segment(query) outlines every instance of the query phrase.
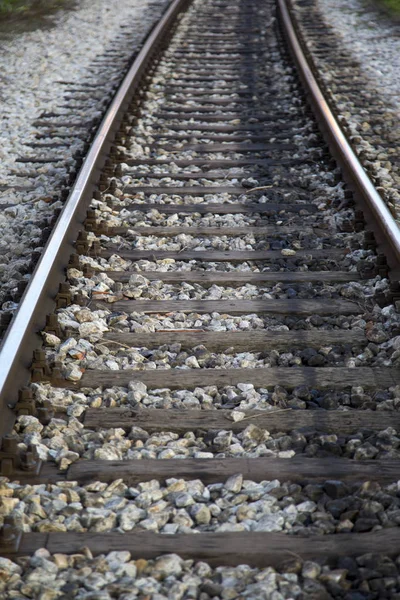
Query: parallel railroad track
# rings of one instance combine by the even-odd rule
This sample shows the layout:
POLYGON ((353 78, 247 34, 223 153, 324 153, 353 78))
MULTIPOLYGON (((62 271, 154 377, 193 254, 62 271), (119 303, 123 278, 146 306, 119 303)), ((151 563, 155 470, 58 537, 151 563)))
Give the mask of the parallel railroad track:
MULTIPOLYGON (((21 138, 22 148, 6 177, 6 182, 0 185, 0 213, 8 210, 18 218, 11 222, 11 229, 24 249, 17 262, 4 239, 1 249, 2 264, 7 266, 2 275, 0 295, 0 342, 4 336, 15 310, 67 198, 92 141, 106 111, 146 36, 162 14, 163 8, 153 3, 146 11, 139 30, 130 22, 128 26, 122 25, 102 55, 94 59, 80 75, 79 83, 70 80, 66 72, 63 79, 56 82, 51 110, 42 110, 27 128, 31 133, 21 138), (22 218, 19 232, 17 223, 22 212, 28 221, 28 227, 24 227, 22 218)), ((42 108, 50 104, 45 103, 42 108)), ((12 243, 8 237, 8 244, 12 243)))
MULTIPOLYGON (((373 598, 395 597, 399 582, 392 574, 400 540, 396 488, 399 465, 398 447, 399 319, 397 314, 400 237, 393 219, 344 140, 323 100, 299 47, 283 0, 273 2, 174 1, 146 42, 104 120, 3 345, 0 389, 3 410, 0 491, 2 521, 0 555, 15 560, 23 556, 23 585, 4 576, 2 591, 25 589, 27 594, 38 593, 41 585, 29 569, 60 569, 58 592, 74 596, 81 576, 65 555, 79 555, 81 562, 111 551, 131 553, 114 555, 116 562, 138 561, 121 575, 95 588, 113 596, 131 591, 134 571, 161 582, 157 590, 171 597, 265 597, 245 590, 265 578, 265 571, 252 570, 245 583, 228 583, 207 567, 198 594, 173 587, 190 566, 164 553, 206 562, 212 567, 247 564, 253 569, 278 568, 282 573, 276 598, 293 597, 289 581, 308 597, 345 597, 341 590, 362 590, 373 598), (318 129, 286 47, 290 48, 334 159, 318 129), (374 583, 363 584, 363 569, 370 559, 354 559, 368 553, 381 554, 374 562, 374 583)), ((132 597, 153 597, 142 581, 132 597)))
MULTIPOLYGON (((397 219, 398 213, 400 177, 398 160, 399 154, 399 111, 396 102, 396 93, 386 91, 388 102, 376 97, 375 82, 371 80, 363 65, 354 60, 343 47, 333 28, 324 20, 315 1, 304 0, 297 4, 296 21, 297 31, 303 42, 303 47, 318 79, 319 84, 334 113, 358 157, 393 214, 397 219)), ((296 10, 294 4, 291 10, 296 10)))

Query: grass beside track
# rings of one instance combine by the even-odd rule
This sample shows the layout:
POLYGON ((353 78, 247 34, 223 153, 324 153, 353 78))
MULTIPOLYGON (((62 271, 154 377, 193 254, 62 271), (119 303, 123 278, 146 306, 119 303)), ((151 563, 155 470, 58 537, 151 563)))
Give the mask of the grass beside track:
POLYGON ((0 0, 0 14, 5 15, 3 14, 8 14, 17 12, 21 12, 27 9, 33 2, 24 2, 20 0, 0 0))
POLYGON ((37 14, 47 10, 56 8, 63 4, 63 0, 0 0, 0 18, 9 16, 22 15, 28 16, 37 14))
POLYGON ((400 14, 400 0, 380 0, 379 3, 381 4, 392 12, 400 14))

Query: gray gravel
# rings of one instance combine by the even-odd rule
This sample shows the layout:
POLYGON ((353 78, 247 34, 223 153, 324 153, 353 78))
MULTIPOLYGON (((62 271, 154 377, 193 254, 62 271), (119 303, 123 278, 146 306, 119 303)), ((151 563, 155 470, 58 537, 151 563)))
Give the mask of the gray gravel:
POLYGON ((400 41, 398 36, 400 24, 393 19, 388 18, 376 10, 373 4, 364 0, 318 0, 318 4, 327 21, 337 32, 346 48, 350 53, 354 55, 364 68, 370 78, 380 82, 375 91, 381 98, 386 100, 388 105, 400 102, 400 41))
MULTIPOLYGON (((62 471, 80 458, 92 460, 121 460, 202 458, 206 459, 235 457, 252 458, 263 457, 290 458, 299 453, 303 453, 310 457, 341 457, 359 460, 366 460, 388 458, 399 458, 400 439, 396 430, 391 427, 379 432, 364 430, 351 435, 322 434, 312 427, 306 432, 271 433, 267 430, 250 423, 243 431, 234 433, 230 430, 190 431, 182 435, 168 431, 153 433, 134 425, 127 431, 121 428, 104 428, 94 431, 85 428, 77 418, 84 412, 86 406, 76 403, 68 406, 67 413, 74 416, 53 419, 44 427, 34 416, 20 416, 14 428, 14 432, 23 450, 30 444, 36 445, 40 459, 54 461, 62 471)), ((231 414, 232 420, 244 419, 244 412, 234 410, 231 414)))
MULTIPOLYGON (((342 184, 335 183, 334 175, 322 161, 317 167, 306 164, 290 169, 290 176, 303 191, 276 192, 288 173, 286 168, 271 169, 274 187, 259 199, 261 204, 271 199, 312 201, 319 210, 307 222, 321 225, 331 235, 290 240, 290 248, 281 247, 282 259, 263 267, 249 263, 206 263, 171 259, 131 261, 122 259, 118 253, 121 247, 147 247, 160 242, 169 249, 198 248, 222 244, 224 249, 234 247, 257 248, 258 241, 253 238, 239 240, 180 236, 177 241, 149 238, 131 233, 127 242, 118 236, 101 236, 98 241, 105 246, 113 242, 117 250, 110 259, 81 258, 82 262, 92 267, 95 274, 88 279, 79 268, 69 269, 68 274, 73 292, 80 291, 88 299, 99 298, 110 301, 110 310, 95 310, 74 305, 58 311, 58 320, 67 339, 62 340, 50 334, 43 335, 49 360, 61 361, 64 376, 70 381, 79 381, 85 369, 117 370, 122 369, 148 369, 251 368, 277 366, 306 366, 342 365, 347 367, 398 365, 400 358, 400 343, 397 335, 399 317, 392 306, 381 309, 371 303, 374 293, 387 291, 388 282, 377 277, 362 285, 357 283, 312 288, 306 285, 263 288, 248 286, 236 289, 216 286, 206 289, 199 286, 169 286, 162 283, 162 272, 200 270, 250 272, 268 268, 294 270, 342 268, 357 271, 363 263, 369 264, 374 261, 374 252, 360 248, 359 235, 351 234, 352 249, 343 259, 334 262, 324 258, 296 257, 297 250, 303 247, 348 247, 350 237, 344 224, 353 217, 353 211, 344 197, 342 184), (108 330, 146 332, 168 329, 200 329, 212 331, 246 331, 267 329, 271 331, 306 330, 315 328, 365 331, 368 342, 365 347, 343 348, 311 348, 290 352, 239 353, 212 353, 202 346, 184 353, 179 344, 156 349, 119 347, 101 338, 108 330), (290 317, 273 318, 250 315, 234 317, 216 312, 204 315, 196 314, 145 315, 137 311, 127 314, 112 311, 112 302, 124 298, 224 298, 261 296, 265 298, 307 297, 316 291, 322 297, 356 300, 360 307, 360 315, 304 318, 290 317), (105 269, 136 271, 127 284, 119 285, 104 273, 105 269), (148 270, 160 271, 160 281, 151 283, 145 277, 148 270)), ((224 452, 228 455, 265 455, 292 456, 298 449, 317 456, 332 447, 341 454, 362 459, 385 455, 387 448, 381 449, 377 439, 366 434, 354 439, 322 439, 313 436, 299 440, 286 435, 284 441, 249 427, 243 434, 233 437, 227 432, 220 432, 223 441, 207 440, 191 431, 184 440, 166 431, 165 436, 138 432, 127 435, 122 431, 86 432, 77 419, 88 406, 144 405, 168 408, 172 406, 209 408, 221 406, 241 409, 278 407, 291 408, 329 408, 362 406, 377 409, 383 402, 385 409, 397 409, 397 389, 371 396, 360 387, 339 395, 300 388, 291 394, 278 387, 272 392, 250 388, 176 393, 150 392, 133 384, 127 390, 72 394, 66 390, 52 392, 45 386, 37 386, 38 402, 43 403, 48 397, 53 405, 61 405, 70 421, 56 420, 44 429, 37 421, 27 417, 18 422, 16 429, 22 443, 35 443, 44 457, 48 457, 64 468, 79 458, 171 458, 175 456, 213 456, 224 452), (254 434, 255 438, 249 445, 245 440, 254 434)), ((111 225, 118 225, 131 218, 130 203, 144 201, 144 193, 124 194, 132 179, 128 174, 114 179, 116 190, 92 202, 100 217, 111 217, 111 225), (123 209, 114 211, 107 206, 106 201, 117 201, 123 209)), ((148 156, 147 143, 152 141, 153 114, 162 98, 161 91, 149 92, 144 116, 136 125, 137 139, 129 147, 130 156, 148 156)), ((198 202, 196 197, 150 195, 152 202, 198 202)), ((161 221, 157 213, 150 210, 147 215, 134 216, 134 222, 148 224, 161 221)), ((208 202, 231 201, 229 194, 212 194, 200 199, 208 202)), ((189 217, 169 217, 166 224, 198 222, 193 215, 189 217)), ((307 127, 295 136, 300 147, 310 140, 307 127)), ((395 431, 389 433, 388 449, 396 454, 397 437, 395 431)), ((158 84, 162 87, 167 68, 162 61, 158 67, 158 84)), ((205 217, 207 224, 228 222, 229 217, 205 217)), ((234 223, 250 223, 248 216, 233 219, 234 223)), ((89 243, 95 242, 97 236, 89 234, 89 243)), ((290 99, 282 108, 292 109, 290 99)), ((282 222, 296 222, 292 215, 282 222)), ((129 167, 122 166, 122 171, 129 173, 129 167)), ((180 171, 172 165, 172 172, 180 171)))
POLYGON ((324 483, 304 486, 276 480, 257 482, 243 479, 242 474, 234 474, 224 482, 205 485, 199 480, 167 479, 164 485, 153 479, 131 488, 120 479, 107 484, 96 480, 84 486, 72 481, 29 486, 6 482, 5 477, 0 481, 2 500, 2 512, 9 522, 25 532, 63 532, 67 531, 99 533, 109 531, 125 532, 142 530, 165 534, 238 531, 281 532, 291 535, 320 535, 338 533, 376 531, 383 528, 394 527, 400 523, 400 503, 398 483, 384 487, 370 482, 351 486, 342 481, 328 480, 324 483))
POLYGON ((322 409, 355 408, 374 410, 400 410, 400 386, 374 391, 370 391, 359 386, 341 392, 329 390, 323 391, 310 388, 306 386, 300 386, 289 392, 279 385, 271 390, 263 388, 256 388, 250 383, 241 383, 236 386, 228 386, 221 388, 210 386, 202 388, 175 390, 165 388, 150 390, 141 382, 131 382, 128 387, 111 387, 102 389, 85 389, 79 393, 68 390, 53 388, 48 384, 33 384, 33 390, 39 406, 48 404, 58 413, 66 413, 70 416, 80 417, 87 407, 95 408, 106 407, 135 407, 169 409, 198 409, 211 410, 223 408, 241 411, 248 410, 271 410, 276 408, 311 409, 324 408, 322 409))
MULTIPOLYGON (((183 369, 291 366, 388 366, 400 364, 400 318, 394 306, 373 306, 373 295, 387 291, 388 281, 378 276, 366 282, 327 286, 301 285, 227 288, 164 284, 161 273, 173 271, 242 271, 340 269, 360 272, 375 260, 373 251, 361 249, 361 237, 347 227, 355 215, 334 172, 313 150, 313 137, 307 125, 296 132, 297 155, 315 161, 289 168, 280 166, 269 169, 268 176, 273 185, 258 201, 314 202, 318 212, 304 217, 281 211, 280 224, 317 225, 327 231, 306 239, 302 235, 272 241, 270 249, 281 250, 282 257, 269 264, 204 262, 167 259, 132 262, 119 257, 122 248, 200 249, 205 247, 227 249, 260 249, 258 240, 247 236, 242 239, 193 236, 159 239, 140 236, 131 231, 126 242, 119 236, 99 236, 101 246, 115 244, 115 254, 109 259, 80 258, 95 271, 93 277, 86 277, 80 268, 68 269, 72 292, 80 291, 88 299, 117 300, 127 297, 132 299, 265 298, 306 298, 317 293, 320 297, 356 300, 360 306, 359 315, 303 318, 244 315, 237 317, 218 313, 149 315, 113 311, 112 301, 105 311, 74 305, 57 312, 64 339, 43 332, 47 358, 62 362, 63 375, 70 381, 80 381, 84 369, 183 369), (229 331, 364 330, 367 341, 362 346, 307 348, 290 352, 211 353, 203 345, 186 352, 177 344, 152 349, 121 347, 103 338, 106 331, 152 332, 166 329, 229 331), (350 248, 345 258, 335 261, 295 256, 299 248, 350 248), (133 271, 128 283, 119 286, 104 270, 133 271), (148 270, 160 271, 160 280, 152 283, 145 277, 148 270), (282 184, 293 189, 276 191, 282 184)), ((360 487, 334 481, 302 486, 283 481, 246 482, 238 473, 226 481, 206 486, 199 481, 149 481, 130 488, 120 479, 109 484, 94 482, 82 487, 78 482, 24 486, 1 479, 2 513, 23 531, 119 531, 146 530, 167 534, 212 531, 280 531, 289 535, 371 531, 399 525, 399 484, 383 487, 367 482, 360 487)), ((375 410, 399 410, 400 386, 371 393, 359 386, 338 393, 298 387, 290 393, 278 386, 271 390, 254 388, 250 383, 219 389, 213 386, 191 390, 148 390, 141 382, 131 382, 127 388, 86 389, 76 392, 43 384, 32 385, 39 406, 51 405, 56 415, 45 425, 27 414, 18 418, 14 430, 22 451, 30 444, 36 445, 40 457, 64 470, 79 459, 127 460, 244 457, 278 457, 285 460, 302 453, 309 457, 342 457, 358 460, 400 457, 400 435, 393 427, 379 432, 364 430, 353 435, 325 435, 318 431, 274 433, 251 424, 235 435, 229 428, 217 431, 189 431, 183 436, 168 431, 153 433, 139 427, 87 430, 81 420, 86 409, 104 407, 229 409, 231 421, 244 419, 243 410, 304 410, 361 408, 375 410)), ((71 597, 107 600, 114 595, 123 600, 181 598, 218 599, 261 598, 276 600, 293 598, 361 600, 358 591, 366 568, 375 574, 362 590, 398 589, 398 564, 378 557, 341 560, 333 569, 294 558, 290 572, 278 574, 272 569, 256 570, 245 567, 211 570, 206 564, 183 561, 173 554, 153 561, 132 561, 127 551, 93 559, 86 549, 83 556, 50 555, 42 549, 32 558, 19 560, 21 566, 2 560, 0 586, 16 593, 51 600, 54 589, 71 597)), ((145 213, 130 210, 132 202, 144 202, 144 194, 129 193, 129 186, 140 181, 125 165, 114 181, 116 190, 93 202, 99 218, 111 217, 110 225, 163 225, 269 224, 276 221, 275 214, 225 216, 213 215, 167 215, 151 209, 145 213), (118 211, 106 206, 109 201, 121 204, 118 211)), ((149 90, 142 117, 135 124, 137 137, 128 144, 126 156, 148 157, 153 139, 154 113, 162 102, 162 89, 170 64, 168 56, 157 66, 156 85, 149 90)), ((152 203, 232 202, 234 198, 216 193, 205 197, 149 196, 152 203)), ((274 76, 285 89, 290 79, 290 70, 278 59, 274 76)), ((242 182, 249 174, 246 170, 231 173, 233 184, 257 185, 258 180, 242 182)), ((153 172, 167 173, 167 167, 142 168, 148 183, 153 172)), ((289 98, 281 106, 282 111, 302 112, 289 98)), ((195 152, 177 149, 175 157, 197 157, 195 152)), ((151 154, 162 158, 165 151, 161 148, 151 154)), ((180 171, 175 165, 168 165, 172 175, 180 171)))
POLYGON ((57 351, 48 350, 47 359, 51 365, 54 361, 61 362, 64 375, 68 380, 76 381, 75 370, 95 370, 115 371, 128 369, 141 371, 178 368, 183 369, 211 369, 290 367, 299 367, 303 366, 320 367, 326 366, 337 367, 394 366, 399 365, 399 353, 392 345, 399 346, 399 337, 380 347, 376 344, 370 348, 355 344, 326 346, 283 351, 269 350, 258 352, 246 351, 238 353, 232 348, 222 352, 212 352, 203 345, 196 345, 191 349, 183 350, 180 344, 161 345, 157 348, 137 347, 130 348, 120 344, 106 341, 97 345, 84 340, 69 338, 60 344, 57 351), (71 377, 71 370, 75 375, 71 377))
MULTIPOLYGON (((312 3, 315 9, 312 17, 314 21, 327 23, 333 32, 338 43, 338 48, 326 56, 314 56, 322 78, 331 92, 331 99, 340 122, 347 127, 347 134, 364 166, 394 215, 399 221, 400 199, 400 168, 399 164, 400 132, 398 125, 400 110, 400 60, 399 23, 379 12, 372 2, 364 0, 316 0, 312 3), (343 49, 355 64, 335 64, 335 54, 343 49)), ((303 6, 295 0, 296 14, 305 25, 305 38, 311 52, 319 42, 308 37, 306 23, 312 10, 310 6, 303 6)))
POLYGON ((71 556, 60 553, 51 555, 46 549, 40 549, 31 557, 23 557, 14 562, 4 558, 0 559, 1 578, 0 589, 13 598, 21 598, 21 591, 29 597, 52 598, 57 594, 71 598, 95 598, 99 600, 110 600, 116 596, 122 600, 129 600, 149 598, 153 600, 181 599, 216 600, 232 600, 242 598, 265 600, 289 600, 293 599, 324 600, 347 597, 345 600, 378 599, 380 593, 388 592, 393 600, 398 599, 399 585, 400 559, 368 554, 354 558, 343 559, 331 568, 311 561, 303 562, 295 556, 286 571, 277 571, 270 567, 263 569, 253 569, 247 566, 211 568, 207 563, 183 560, 176 554, 165 555, 149 561, 144 559, 132 560, 129 551, 113 552, 93 558, 89 549, 85 549, 71 556), (365 577, 366 569, 375 574, 367 581, 365 577))
MULTIPOLYGON (((40 238, 44 219, 52 216, 63 204, 51 201, 59 192, 76 151, 82 149, 82 143, 73 130, 59 128, 60 132, 72 135, 64 149, 30 149, 23 145, 28 141, 36 142, 35 134, 40 130, 33 124, 43 112, 68 112, 58 107, 65 102, 66 87, 57 81, 70 81, 78 85, 84 82, 94 84, 98 76, 91 66, 92 60, 105 54, 117 36, 125 31, 122 27, 129 21, 133 32, 129 40, 121 38, 119 51, 129 57, 140 44, 152 24, 156 21, 167 2, 159 0, 155 3, 147 0, 123 0, 118 3, 118 11, 111 11, 107 0, 79 0, 76 10, 59 12, 52 20, 52 27, 20 33, 2 33, 0 63, 3 81, 0 115, 2 122, 0 153, 0 227, 2 233, 0 244, 0 309, 11 312, 18 306, 12 301, 4 302, 6 295, 15 293, 18 281, 30 279, 25 273, 31 259, 32 250, 41 251, 40 238), (15 163, 16 157, 27 155, 59 155, 61 162, 54 165, 36 165, 38 178, 18 177, 13 173, 31 171, 34 166, 15 163), (36 186, 34 191, 19 191, 15 186, 36 186), (12 186, 5 191, 1 191, 1 186, 12 186)), ((102 114, 104 107, 100 98, 93 96, 83 107, 74 110, 75 120, 85 121, 102 114)), ((123 74, 113 69, 106 78, 108 85, 118 82, 123 74)), ((66 140, 53 138, 54 143, 66 140)))

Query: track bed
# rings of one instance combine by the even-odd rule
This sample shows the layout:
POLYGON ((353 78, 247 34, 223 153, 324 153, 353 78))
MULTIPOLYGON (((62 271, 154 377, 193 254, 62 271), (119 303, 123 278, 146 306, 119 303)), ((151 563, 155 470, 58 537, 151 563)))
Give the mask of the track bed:
POLYGON ((400 589, 397 571, 400 536, 397 480, 400 461, 400 319, 396 309, 399 287, 389 281, 389 269, 318 129, 282 37, 273 1, 219 2, 194 0, 178 17, 166 41, 143 70, 141 84, 115 130, 110 152, 85 209, 84 227, 76 232, 74 250, 62 256, 67 279, 59 286, 55 308, 41 328, 42 346, 34 351, 30 383, 19 393, 12 432, 4 436, 1 453, 0 518, 4 520, 0 551, 5 558, 0 591, 14 598, 201 598, 347 598, 396 598, 400 589))

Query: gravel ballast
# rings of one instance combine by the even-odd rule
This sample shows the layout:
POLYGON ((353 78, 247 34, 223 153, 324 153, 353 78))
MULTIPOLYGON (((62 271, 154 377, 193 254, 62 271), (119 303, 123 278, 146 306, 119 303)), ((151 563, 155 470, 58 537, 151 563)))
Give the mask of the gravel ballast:
POLYGON ((60 553, 51 555, 46 549, 40 549, 31 557, 22 557, 15 562, 5 558, 0 559, 0 590, 5 592, 9 598, 34 597, 50 599, 60 597, 77 598, 93 598, 107 600, 117 597, 121 600, 149 599, 154 600, 187 599, 209 600, 213 599, 232 600, 242 598, 265 600, 288 600, 292 599, 327 600, 334 598, 350 600, 377 600, 384 597, 397 600, 399 596, 400 557, 391 558, 386 556, 366 554, 358 557, 341 559, 333 567, 323 566, 316 562, 306 561, 293 557, 290 568, 279 572, 273 568, 255 569, 245 566, 211 568, 207 563, 184 560, 175 554, 168 554, 149 561, 144 559, 132 560, 129 551, 115 551, 94 558, 89 549, 85 549, 71 556, 60 553))
POLYGON ((319 7, 328 22, 340 36, 348 51, 354 54, 369 76, 380 83, 375 92, 389 103, 400 101, 400 41, 398 36, 399 28, 399 23, 390 19, 378 12, 373 3, 369 3, 364 0, 318 0, 319 7))
POLYGON ((397 526, 400 521, 400 501, 398 483, 383 487, 370 481, 355 485, 336 480, 304 486, 279 480, 256 482, 244 479, 241 474, 233 474, 226 481, 205 485, 199 480, 167 479, 164 485, 154 479, 129 487, 120 478, 110 483, 95 481, 83 486, 73 481, 27 486, 0 480, 0 492, 2 500, 2 516, 7 518, 7 523, 25 532, 109 532, 150 531, 163 534, 220 532, 282 532, 289 535, 320 535, 340 533, 376 531, 397 526))
MULTIPOLYGON (((308 430, 273 433, 254 424, 250 424, 242 431, 233 433, 231 429, 189 431, 182 435, 168 431, 151 433, 140 427, 133 425, 126 431, 121 428, 100 428, 96 431, 85 428, 75 416, 52 419, 48 425, 44 427, 34 416, 20 416, 13 432, 23 450, 31 444, 35 445, 41 459, 55 462, 61 470, 67 469, 69 465, 81 458, 89 460, 129 460, 158 459, 162 460, 191 458, 206 459, 235 457, 250 458, 264 457, 273 458, 290 458, 298 454, 319 458, 336 457, 359 460, 367 460, 387 458, 399 458, 400 439, 396 430, 391 427, 377 433, 368 429, 349 435, 324 434, 312 426, 308 430)), ((232 420, 246 418, 241 411, 232 411, 231 416, 232 420)), ((83 405, 77 405, 68 412, 78 414, 83 405)), ((319 413, 314 413, 317 419, 319 413)))
MULTIPOLYGON (((53 126, 51 131, 68 135, 68 139, 55 137, 39 140, 34 137, 40 130, 35 124, 42 113, 58 113, 66 115, 65 120, 87 122, 103 114, 105 109, 104 102, 121 79, 127 66, 127 61, 138 49, 145 36, 168 4, 166 0, 123 0, 118 3, 118 10, 111 10, 109 2, 102 0, 95 2, 80 0, 74 11, 57 13, 52 19, 52 26, 22 33, 2 33, 0 63, 3 81, 0 115, 2 122, 0 157, 0 229, 2 233, 0 244, 0 314, 15 311, 19 297, 16 287, 19 281, 26 281, 33 250, 40 251, 43 246, 41 239, 44 220, 52 217, 63 205, 57 198, 73 163, 74 154, 83 149, 82 135, 87 138, 89 134, 75 129, 53 126), (125 64, 106 67, 92 62, 105 56, 111 48, 125 58, 125 64), (61 162, 50 164, 17 163, 16 158, 26 155, 59 157, 61 162), (66 143, 62 148, 28 148, 24 143, 66 143), (84 95, 79 94, 81 84, 96 86, 100 77, 105 83, 101 94, 93 93, 94 88, 82 88, 84 95), (68 81, 78 89, 77 99, 72 101, 68 89, 61 81, 68 81), (35 172, 37 176, 16 177, 17 172, 35 172), (60 107, 67 102, 74 108, 72 118, 71 111, 60 107), (36 187, 27 191, 20 190, 20 186, 36 187)), ((58 119, 54 119, 48 123, 57 123, 58 119)))
POLYGON ((213 385, 206 387, 197 387, 193 389, 172 390, 166 387, 161 389, 147 389, 146 385, 139 381, 132 381, 127 388, 121 387, 110 387, 93 389, 85 388, 79 392, 54 388, 48 384, 32 384, 32 390, 39 407, 48 405, 57 413, 78 417, 83 414, 86 408, 115 408, 196 409, 201 410, 236 409, 240 411, 253 410, 271 410, 277 408, 337 409, 342 406, 344 407, 374 410, 400 410, 400 386, 374 391, 359 386, 343 391, 331 390, 323 391, 300 385, 291 392, 280 385, 271 390, 263 388, 256 388, 250 383, 240 383, 236 386, 228 386, 221 388, 213 385))
MULTIPOLYGON (((161 60, 137 113, 126 118, 117 139, 119 167, 107 169, 86 219, 88 235, 81 235, 66 272, 68 285, 60 289, 55 312, 42 332, 43 348, 34 355, 32 383, 20 396, 13 432, 22 468, 35 468, 32 457, 47 463, 34 478, 0 478, 0 525, 6 523, 2 534, 24 532, 23 541, 41 539, 47 547, 66 550, 67 532, 79 539, 77 553, 52 555, 43 549, 14 561, 0 560, 0 598, 3 591, 11 598, 120 600, 257 600, 381 600, 400 591, 400 560, 383 536, 397 536, 400 519, 400 484, 385 465, 400 459, 400 430, 394 412, 400 409, 400 386, 396 386, 394 367, 400 365, 400 305, 372 238, 361 233, 363 223, 338 169, 313 126, 293 69, 282 48, 276 28, 274 0, 254 4, 255 18, 264 23, 268 34, 259 43, 259 60, 252 73, 267 92, 258 103, 257 93, 240 117, 258 113, 265 124, 276 111, 283 121, 270 123, 279 136, 279 147, 255 152, 260 169, 230 172, 237 192, 184 190, 179 183, 182 170, 173 164, 232 159, 228 164, 245 163, 242 144, 225 151, 177 143, 168 149, 155 131, 159 126, 166 138, 177 127, 189 139, 190 120, 179 119, 181 101, 168 91, 172 79, 179 80, 181 43, 186 58, 197 60, 195 36, 199 14, 215 10, 217 20, 226 18, 214 0, 194 0, 161 60), (146 544, 153 539, 192 558, 208 556, 213 565, 229 562, 229 551, 214 560, 205 534, 217 534, 228 551, 225 534, 238 532, 253 540, 249 533, 267 534, 259 562, 239 547, 239 563, 281 565, 284 571, 247 566, 215 568, 171 554, 146 561, 140 555, 157 556, 146 544), (290 235, 276 231, 272 236, 203 234, 195 231, 179 235, 179 226, 204 223, 208 225, 228 224, 232 217, 212 214, 215 210, 241 212, 231 223, 293 226, 290 235), (351 532, 356 543, 376 535, 391 556, 351 556, 355 546, 339 547, 351 532), (304 542, 314 557, 313 536, 322 536, 328 551, 306 563, 293 550, 304 542), (135 226, 162 224, 178 226, 172 237, 135 232, 135 226), (140 190, 140 184, 163 188, 153 175, 157 169, 179 188, 173 191, 140 190), (97 550, 123 549, 94 558, 96 538, 85 534, 97 534, 105 544, 108 532, 116 535, 116 545, 97 546, 97 550), (267 555, 282 543, 291 548, 281 563, 267 555), (199 543, 202 554, 186 552, 185 541, 178 546, 174 534, 186 535, 186 544, 199 543), (133 165, 156 159, 160 164, 143 170, 143 179, 133 165), (328 562, 335 543, 343 560, 328 562), (230 343, 236 332, 242 332, 245 345, 230 343), (356 408, 367 411, 363 418, 351 420, 356 408), (269 462, 283 471, 265 473, 269 462), (146 539, 140 544, 129 535, 140 533, 146 539), (273 252, 258 259, 250 251, 273 252), (196 332, 205 333, 202 345, 196 341, 196 332), (337 391, 326 388, 340 377, 337 391), (161 330, 168 331, 168 343, 163 344, 161 330), (119 406, 123 411, 94 413, 119 406), (163 421, 158 408, 170 411, 163 421), (220 462, 228 470, 213 472, 220 462), (221 333, 209 341, 209 332, 221 333)), ((189 97, 181 99, 201 122, 203 113, 189 97)), ((239 1, 233 21, 243 25, 243 2, 239 1)), ((232 109, 218 108, 221 119, 237 113, 232 109)), ((218 86, 229 82, 216 66, 218 86)), ((207 140, 207 136, 197 134, 190 139, 207 140)))
POLYGON ((318 76, 327 88, 326 96, 356 153, 368 174, 392 213, 399 223, 400 198, 399 149, 400 131, 398 125, 400 106, 400 61, 399 24, 385 16, 373 3, 362 0, 311 0, 306 3, 294 0, 295 14, 307 46, 318 70, 318 76))

